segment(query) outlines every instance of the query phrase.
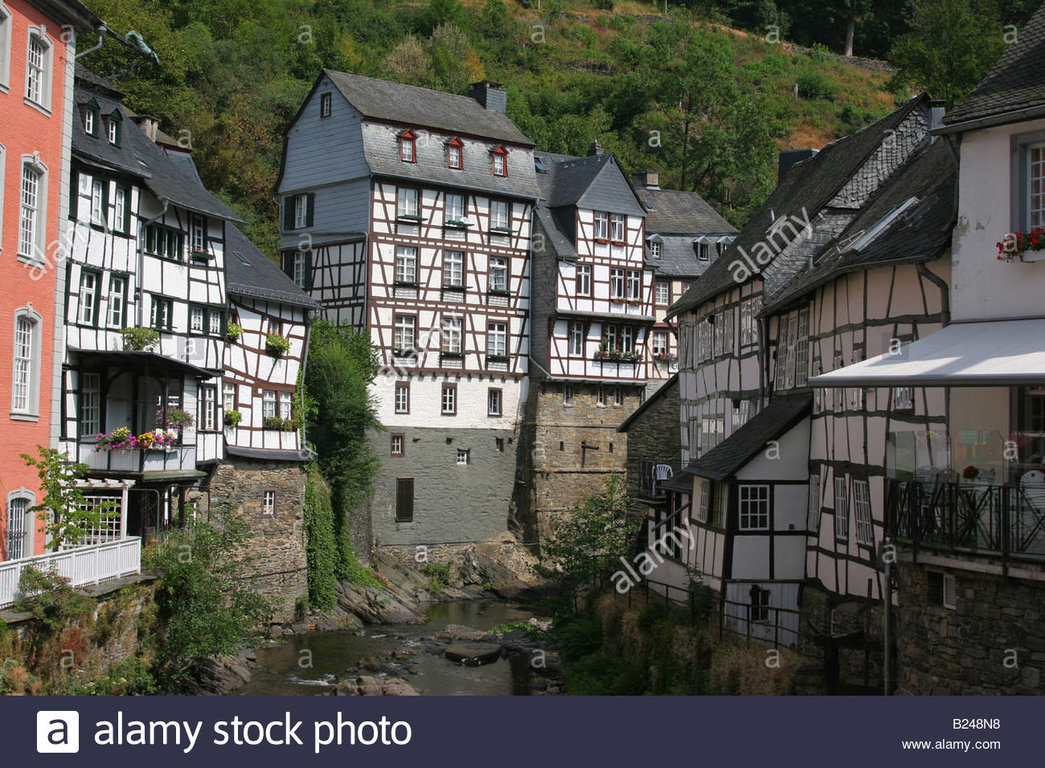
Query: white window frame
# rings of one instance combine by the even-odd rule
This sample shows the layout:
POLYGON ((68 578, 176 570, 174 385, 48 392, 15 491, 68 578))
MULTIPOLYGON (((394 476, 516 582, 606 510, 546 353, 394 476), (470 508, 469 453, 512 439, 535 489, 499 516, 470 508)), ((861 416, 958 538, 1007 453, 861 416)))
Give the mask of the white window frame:
POLYGON ((390 455, 394 457, 401 457, 405 455, 405 436, 402 434, 392 434, 390 437, 390 455))
POLYGON ((119 127, 117 121, 110 116, 106 121, 107 129, 107 139, 110 145, 114 146, 118 145, 119 135, 119 127))
POLYGON ((653 259, 658 259, 661 257, 662 249, 662 242, 657 239, 650 239, 649 244, 650 257, 653 259))
POLYGON ((279 417, 285 420, 291 420, 293 417, 293 394, 288 391, 278 391, 278 397, 279 417))
POLYGON ((308 194, 298 194, 293 197, 294 211, 294 229, 303 229, 307 227, 308 199, 308 194))
POLYGON ((19 258, 32 261, 39 261, 41 256, 45 251, 47 224, 48 174, 47 168, 40 162, 38 156, 22 156, 19 193, 19 227, 17 251, 19 258), (27 174, 33 174, 35 186, 31 206, 27 200, 27 174), (26 231, 27 221, 32 228, 27 238, 26 231))
POLYGON ((237 387, 234 382, 224 381, 222 387, 222 403, 224 413, 236 411, 237 387))
POLYGON ((502 321, 495 321, 488 324, 487 348, 487 356, 496 357, 507 357, 507 323, 502 321))
POLYGON ((768 531, 770 524, 770 488, 769 484, 743 483, 738 485, 738 531, 768 531))
POLYGON ((275 418, 278 412, 277 393, 273 390, 264 390, 262 394, 262 413, 263 419, 275 418))
POLYGON ((609 214, 605 212, 593 212, 593 219, 594 224, 593 231, 593 236, 596 241, 602 240, 604 241, 609 239, 609 214))
POLYGON ((104 227, 106 223, 105 198, 105 183, 101 178, 93 177, 92 182, 91 193, 90 222, 93 226, 104 227))
POLYGON ((655 330, 652 335, 651 350, 654 355, 659 354, 665 354, 669 351, 668 332, 663 330, 655 330))
POLYGON ((200 429, 203 431, 216 431, 218 427, 217 424, 217 386, 210 384, 205 384, 200 387, 199 399, 200 397, 201 410, 200 429))
POLYGON ((619 214, 612 214, 610 218, 610 236, 611 242, 617 243, 621 243, 625 242, 626 223, 626 216, 619 214))
POLYGON ((77 324, 89 326, 95 326, 98 320, 97 313, 99 306, 100 279, 102 274, 89 270, 82 270, 80 277, 80 287, 78 296, 77 317, 77 324))
POLYGON ((807 385, 809 370, 810 338, 810 322, 811 312, 809 306, 800 310, 798 316, 797 338, 794 358, 795 362, 794 385, 799 388, 807 385))
POLYGON ((461 194, 453 193, 446 193, 445 214, 447 221, 458 222, 464 222, 466 215, 465 197, 461 194))
POLYGON ((632 301, 637 300, 641 300, 642 296, 642 272, 638 270, 628 270, 626 279, 627 283, 627 298, 632 301))
POLYGON ((507 257, 499 256, 489 257, 489 285, 488 290, 491 292, 507 292, 509 288, 509 273, 507 257))
POLYGON ((459 170, 463 169, 463 147, 452 144, 448 146, 448 168, 454 170, 459 170))
POLYGON ((416 342, 417 318, 413 315, 395 315, 393 319, 394 326, 393 333, 393 351, 408 354, 416 350, 416 342))
POLYGON ((507 153, 495 152, 493 155, 492 171, 494 176, 503 177, 507 177, 507 153))
POLYGON ((469 449, 461 449, 457 449, 456 462, 457 466, 468 466, 470 462, 469 449))
POLYGON ((444 385, 441 390, 441 415, 456 415, 457 411, 457 386, 452 385, 444 385))
POLYGON ((84 110, 84 129, 87 134, 91 135, 95 135, 95 110, 89 107, 84 110))
POLYGON ((420 194, 416 188, 408 187, 400 187, 397 191, 397 201, 396 214, 398 219, 416 219, 419 215, 420 194))
POLYGON ((711 491, 711 480, 705 479, 701 479, 701 485, 698 505, 696 512, 698 522, 707 523, 709 518, 711 491))
POLYGON ((657 282, 655 285, 655 304, 658 306, 668 306, 670 303, 670 284, 666 282, 657 282))
POLYGON ((42 27, 29 27, 26 44, 26 61, 25 88, 23 92, 25 103, 38 108, 50 115, 54 70, 53 63, 54 45, 42 27), (35 41, 41 47, 39 64, 33 64, 33 45, 35 41), (33 76, 34 72, 38 73, 39 78, 38 89, 33 87, 34 83, 33 76))
POLYGON ((86 372, 81 374, 78 422, 78 432, 80 439, 96 437, 102 430, 101 419, 101 378, 100 373, 86 372))
POLYGON ((488 417, 499 417, 503 415, 503 390, 496 388, 488 388, 488 417))
POLYGON ((626 294, 626 278, 627 270, 620 268, 611 268, 610 273, 610 296, 611 300, 624 301, 626 294))
POLYGON ((12 355, 12 378, 11 417, 20 420, 36 420, 39 416, 40 386, 40 374, 42 351, 42 317, 29 306, 16 310, 14 322, 14 343, 12 355), (21 345, 28 343, 28 358, 19 355, 21 345), (28 324, 27 329, 22 323, 28 324), (27 333, 29 338, 24 338, 27 333))
POLYGON ((401 382, 396 382, 394 390, 394 409, 395 413, 400 414, 409 413, 410 407, 410 389, 409 384, 401 382))
POLYGON ((127 206, 128 190, 120 185, 116 185, 114 192, 114 213, 113 230, 119 232, 126 234, 125 222, 127 221, 127 206))
POLYGON ((10 67, 12 56, 12 40, 13 14, 4 3, 0 1, 0 92, 8 92, 10 85, 10 67))
POLYGON ((506 231, 510 230, 510 210, 508 201, 498 200, 490 200, 490 224, 491 230, 502 230, 506 231))
POLYGON ((839 540, 847 541, 849 536, 849 506, 848 501, 847 478, 843 476, 834 478, 835 490, 835 504, 834 508, 835 524, 835 538, 839 540))
POLYGON ((592 295, 592 265, 588 264, 578 264, 576 268, 577 269, 576 282, 576 287, 577 295, 587 297, 592 295))
POLYGON ((410 285, 414 285, 418 283, 417 266, 417 248, 412 246, 396 246, 395 282, 410 285))
POLYGON ((460 355, 463 351, 463 318, 457 317, 443 317, 441 325, 441 353, 448 354, 460 355))
POLYGON ((306 284, 307 261, 305 252, 299 249, 293 252, 292 261, 292 278, 295 284, 301 288, 305 288, 306 284))
POLYGON ((276 496, 276 491, 268 489, 263 491, 262 510, 262 515, 270 517, 274 517, 276 496))
POLYGON ((569 354, 573 356, 583 356, 585 352, 585 346, 586 336, 584 323, 578 322, 573 322, 570 327, 569 354))
POLYGON ((867 480, 859 480, 853 479, 853 505, 856 521, 856 534, 857 542, 864 546, 874 546, 874 527, 869 484, 867 480))
POLYGON ((444 287, 449 288, 460 289, 464 287, 464 271, 465 255, 463 251, 449 249, 445 249, 443 256, 443 283, 444 287))
POLYGON ((203 215, 192 213, 189 220, 190 228, 189 246, 192 252, 206 252, 207 236, 207 219, 203 215))
POLYGON ((192 306, 190 309, 190 317, 189 328, 190 332, 201 335, 205 332, 206 316, 206 312, 202 306, 192 306))

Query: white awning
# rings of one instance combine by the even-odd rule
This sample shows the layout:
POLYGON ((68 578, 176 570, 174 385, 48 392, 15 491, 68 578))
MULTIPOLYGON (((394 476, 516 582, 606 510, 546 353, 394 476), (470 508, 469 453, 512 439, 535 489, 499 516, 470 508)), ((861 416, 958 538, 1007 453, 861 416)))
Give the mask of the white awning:
POLYGON ((888 353, 808 379, 810 385, 823 387, 874 386, 976 386, 1045 385, 1045 318, 1038 319, 956 323, 913 343, 904 346, 893 354, 888 353))

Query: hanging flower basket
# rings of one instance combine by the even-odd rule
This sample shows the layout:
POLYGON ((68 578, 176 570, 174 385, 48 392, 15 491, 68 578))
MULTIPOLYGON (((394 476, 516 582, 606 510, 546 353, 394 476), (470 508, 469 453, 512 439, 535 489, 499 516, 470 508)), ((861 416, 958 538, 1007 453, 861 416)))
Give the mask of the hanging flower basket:
POLYGON ((226 338, 231 343, 235 343, 239 338, 242 332, 242 327, 234 322, 228 322, 226 328, 226 338))
POLYGON ((290 350, 290 343, 287 338, 279 334, 268 334, 266 341, 266 352, 270 355, 276 357, 281 357, 290 350))
POLYGON ((1045 250, 1045 228, 1037 228, 1028 232, 1010 232, 1000 241, 996 244, 998 251, 997 258, 1002 261, 1011 262, 1019 260, 1024 261, 1037 261, 1045 259, 1045 254, 1039 254, 1029 255, 1035 252, 1045 250))

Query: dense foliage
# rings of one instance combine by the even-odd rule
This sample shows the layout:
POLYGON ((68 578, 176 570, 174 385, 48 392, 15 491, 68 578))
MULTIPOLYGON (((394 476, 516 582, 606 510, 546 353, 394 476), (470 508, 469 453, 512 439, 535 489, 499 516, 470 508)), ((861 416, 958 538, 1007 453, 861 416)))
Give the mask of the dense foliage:
POLYGON ((306 539, 308 597, 310 606, 323 610, 331 608, 335 601, 335 587, 338 556, 334 516, 328 487, 321 474, 314 468, 309 471, 303 514, 306 539))
POLYGON ((359 564, 353 550, 349 525, 349 511, 369 500, 378 463, 367 445, 367 430, 380 427, 367 389, 378 373, 377 357, 366 335, 319 320, 312 327, 309 350, 309 360, 305 376, 306 410, 312 422, 310 433, 319 455, 318 466, 330 489, 337 553, 336 578, 360 583, 374 583, 374 576, 359 564))
POLYGON ((171 529, 164 540, 147 548, 143 555, 143 563, 149 568, 162 574, 156 593, 162 635, 159 670, 160 677, 173 683, 190 671, 194 663, 216 656, 233 653, 241 642, 256 635, 260 624, 271 612, 271 604, 253 590, 250 580, 250 557, 244 553, 243 545, 251 526, 241 515, 229 509, 213 511, 213 522, 198 520, 178 529, 171 529))
POLYGON ((54 449, 38 446, 39 457, 22 453, 21 457, 29 467, 36 469, 44 495, 42 502, 29 509, 45 522, 45 531, 48 537, 47 548, 55 552, 62 548, 79 545, 91 529, 96 527, 101 519, 113 513, 118 507, 117 502, 107 502, 100 504, 88 504, 78 483, 87 477, 88 471, 87 465, 70 461, 68 456, 54 449))

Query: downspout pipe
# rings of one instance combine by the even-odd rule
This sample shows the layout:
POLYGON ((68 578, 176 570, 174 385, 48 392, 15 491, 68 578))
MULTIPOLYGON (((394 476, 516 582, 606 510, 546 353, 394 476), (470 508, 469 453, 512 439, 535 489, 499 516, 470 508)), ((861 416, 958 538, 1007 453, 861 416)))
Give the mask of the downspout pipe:
POLYGON ((76 61, 92 53, 97 51, 103 47, 105 35, 108 31, 107 25, 103 22, 95 29, 97 36, 97 42, 95 46, 74 56, 76 61))

